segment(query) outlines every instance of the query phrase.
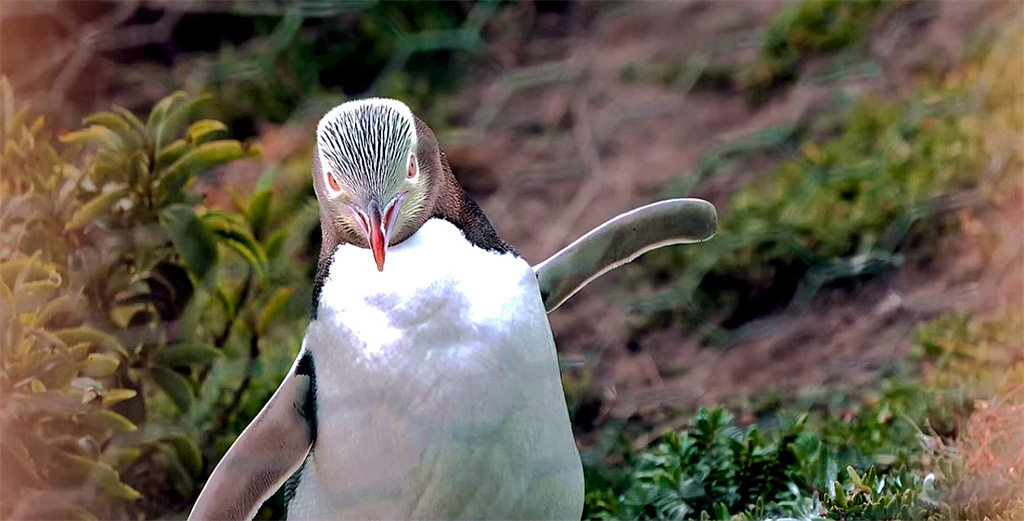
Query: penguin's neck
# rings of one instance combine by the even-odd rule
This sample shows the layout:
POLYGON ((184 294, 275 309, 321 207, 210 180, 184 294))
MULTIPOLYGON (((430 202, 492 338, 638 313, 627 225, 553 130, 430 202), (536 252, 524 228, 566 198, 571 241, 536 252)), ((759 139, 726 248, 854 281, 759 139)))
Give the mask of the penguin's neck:
MULTIPOLYGON (((498 271, 520 277, 533 272, 526 262, 512 252, 480 247, 472 241, 457 227, 447 219, 433 218, 426 221, 411 237, 389 249, 383 271, 378 271, 369 250, 349 244, 340 244, 335 250, 325 271, 318 305, 320 314, 358 313, 367 308, 387 309, 389 300, 397 307, 405 304, 420 305, 459 294, 478 293, 472 284, 485 284, 495 276, 498 271)), ((480 301, 488 300, 485 293, 480 301)))
MULTIPOLYGON (((499 237, 484 213, 457 183, 442 151, 440 158, 448 184, 442 191, 442 195, 434 204, 435 210, 431 219, 427 220, 409 239, 389 248, 388 259, 392 258, 392 252, 418 235, 422 235, 423 227, 432 221, 446 221, 454 227, 464 241, 475 247, 498 254, 510 253, 518 257, 518 252, 499 237)), ((323 286, 340 247, 351 246, 343 241, 338 231, 332 228, 328 216, 321 214, 322 243, 314 283, 310 318, 315 321, 318 317, 323 286)), ((452 235, 449 230, 447 235, 452 235)))
POLYGON ((518 255, 514 248, 505 242, 499 237, 484 213, 474 201, 470 199, 462 188, 453 181, 448 190, 449 197, 441 200, 434 217, 446 220, 452 223, 460 229, 465 239, 476 247, 500 253, 510 253, 518 255))
POLYGON ((352 380, 370 367, 396 375, 417 373, 425 357, 446 361, 438 364, 460 364, 472 359, 486 358, 507 347, 497 339, 479 343, 480 339, 512 334, 511 321, 539 320, 547 327, 536 279, 531 267, 522 258, 510 253, 501 253, 477 247, 468 241, 458 228, 446 220, 430 219, 410 238, 389 250, 383 272, 378 271, 369 250, 346 244, 339 246, 332 258, 320 297, 318 318, 310 323, 306 339, 306 348, 312 350, 319 371, 321 366, 352 380), (537 316, 523 314, 522 309, 539 310, 537 316))

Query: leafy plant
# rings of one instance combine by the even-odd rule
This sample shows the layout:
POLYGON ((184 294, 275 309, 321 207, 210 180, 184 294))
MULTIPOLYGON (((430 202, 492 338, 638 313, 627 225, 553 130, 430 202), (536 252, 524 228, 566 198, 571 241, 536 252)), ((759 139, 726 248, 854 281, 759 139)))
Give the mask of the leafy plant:
POLYGON ((1024 512, 1024 477, 1019 470, 1024 463, 1024 386, 1017 385, 1001 391, 997 395, 978 401, 976 409, 966 423, 963 435, 954 440, 935 444, 935 457, 939 463, 940 473, 950 485, 943 490, 941 508, 946 519, 1019 519, 1024 512))
POLYGON ((885 395, 876 403, 865 402, 859 409, 841 416, 802 414, 787 422, 788 428, 762 430, 755 425, 742 429, 722 408, 699 409, 690 428, 681 433, 666 432, 657 444, 630 457, 621 477, 611 488, 591 488, 586 495, 585 518, 612 519, 761 519, 780 516, 810 519, 922 519, 937 511, 935 477, 924 476, 920 458, 908 458, 897 464, 891 453, 898 447, 919 456, 925 452, 914 423, 928 416, 900 417, 888 413, 909 414, 915 411, 903 410, 897 395, 885 395), (892 430, 894 422, 904 422, 908 429, 892 430))
POLYGON ((141 494, 121 480, 120 473, 139 456, 139 448, 109 446, 118 434, 137 431, 136 425, 112 408, 137 394, 135 390, 125 388, 113 377, 129 354, 119 339, 84 325, 84 300, 79 292, 69 291, 58 265, 19 254, 0 262, 0 324, 3 346, 0 357, 3 398, 0 417, 4 439, 0 447, 5 475, 3 513, 8 518, 124 517, 123 507, 118 503, 136 501, 141 494))
MULTIPOLYGON (((833 0, 803 0, 786 3, 768 23, 759 45, 758 55, 750 62, 736 65, 710 62, 707 55, 693 54, 684 62, 677 60, 655 60, 629 64, 620 69, 620 78, 627 83, 659 84, 666 87, 687 86, 694 88, 733 89, 744 91, 750 103, 756 104, 764 102, 772 92, 796 80, 805 61, 814 56, 829 54, 838 55, 829 61, 832 71, 838 71, 848 67, 850 59, 858 55, 858 46, 869 33, 870 26, 886 8, 886 3, 876 0, 855 1, 833 0)), ((729 47, 724 41, 722 47, 729 47)))
POLYGON ((866 35, 870 24, 883 6, 883 2, 875 0, 853 2, 838 0, 808 0, 785 5, 769 23, 762 41, 759 59, 742 73, 741 83, 747 91, 751 101, 762 102, 770 90, 795 78, 802 62, 816 53, 833 52, 855 45, 866 35))
POLYGON ((255 117, 281 123, 297 112, 304 116, 312 112, 323 113, 310 105, 323 104, 328 108, 339 101, 338 97, 372 94, 402 99, 421 115, 429 112, 440 93, 452 88, 459 77, 468 52, 480 49, 483 24, 499 7, 499 2, 483 1, 470 7, 453 3, 403 2, 376 2, 327 5, 299 3, 289 7, 279 17, 247 12, 244 6, 237 8, 234 15, 246 17, 256 28, 252 39, 240 46, 224 46, 218 52, 191 58, 179 71, 184 84, 212 91, 217 99, 216 115, 241 130, 255 130, 236 123, 255 117), (333 23, 308 23, 312 17, 329 17, 333 23))
POLYGON ((692 429, 680 434, 668 431, 654 449, 640 456, 632 472, 632 483, 620 497, 618 514, 628 518, 651 519, 681 519, 710 515, 720 518, 729 516, 765 500, 771 500, 786 493, 798 467, 797 446, 808 441, 799 437, 804 419, 800 419, 775 443, 767 442, 756 427, 744 430, 736 426, 732 417, 719 408, 698 411, 692 429))
MULTIPOLYGON (((204 448, 224 446, 208 441, 232 437, 254 412, 244 409, 253 386, 264 394, 266 385, 251 385, 263 337, 281 342, 283 358, 297 347, 290 323, 276 324, 282 310, 295 321, 303 318, 305 306, 293 303, 294 279, 301 273, 291 263, 301 244, 289 239, 290 226, 309 214, 287 207, 271 211, 271 193, 263 186, 235 212, 205 208, 200 197, 189 190, 198 173, 210 167, 258 154, 258 148, 220 137, 227 127, 216 120, 193 120, 193 113, 207 98, 176 93, 156 104, 145 121, 120 107, 86 117, 87 128, 62 135, 59 149, 40 118, 27 125, 27 110, 14 111, 10 88, 2 81, 3 146, 0 213, 3 338, 0 379, 4 469, 12 468, 26 479, 3 480, 4 517, 133 517, 176 512, 189 503, 204 472, 204 448), (214 414, 193 412, 196 394, 224 359, 237 360, 247 372, 232 381, 215 378, 211 396, 214 414)), ((266 371, 271 382, 283 372, 266 371)))
MULTIPOLYGON (((946 212, 1005 197, 1024 160, 1019 142, 1022 133, 1020 79, 1024 61, 1020 57, 1020 18, 1014 22, 986 37, 975 61, 953 69, 945 78, 921 84, 910 96, 890 103, 868 94, 838 119, 828 139, 804 141, 797 155, 733 193, 722 209, 718 236, 698 249, 667 249, 649 253, 641 261, 647 280, 665 280, 665 291, 635 306, 649 326, 674 321, 687 325, 704 323, 713 337, 759 316, 780 310, 800 312, 821 288, 836 281, 869 277, 910 260, 924 263, 936 254, 936 235, 949 229, 947 220, 934 218, 946 212)), ((669 195, 685 195, 694 181, 685 177, 669 195)), ((730 157, 721 151, 708 157, 716 168, 730 157)), ((703 163, 696 177, 707 174, 703 163)))
POLYGON ((971 416, 959 425, 956 438, 931 439, 929 456, 936 461, 939 474, 947 484, 942 494, 943 517, 950 519, 1017 519, 1024 511, 1024 477, 1019 470, 1024 463, 1024 356, 1019 337, 1024 316, 1021 309, 1015 307, 999 319, 977 320, 963 314, 950 314, 919 324, 915 331, 915 342, 910 357, 922 366, 922 380, 930 387, 961 395, 974 403, 971 416))
POLYGON ((849 465, 846 469, 848 480, 845 485, 838 481, 833 481, 822 501, 825 517, 831 519, 875 519, 879 520, 898 519, 926 519, 936 513, 936 499, 935 480, 933 475, 923 477, 903 469, 897 472, 883 474, 877 473, 874 467, 869 467, 862 475, 849 465))
POLYGON ((585 518, 614 519, 1014 519, 1024 508, 1019 468, 1024 459, 1024 386, 1020 377, 1024 362, 1018 360, 1020 309, 1013 309, 999 320, 979 320, 960 315, 947 315, 917 325, 908 365, 867 390, 802 398, 780 411, 760 410, 758 424, 743 428, 722 408, 700 409, 686 431, 665 433, 656 443, 636 453, 625 450, 624 464, 616 469, 588 467, 585 518))
POLYGON ((1024 310, 1014 310, 1006 317, 996 320, 974 320, 969 315, 961 313, 945 315, 931 321, 920 323, 915 329, 915 342, 911 358, 924 366, 924 377, 929 386, 940 389, 959 389, 974 397, 989 397, 1015 385, 1024 385, 1024 365, 1018 361, 1024 359, 1024 350, 1012 347, 1012 338, 1019 333, 1024 325, 1024 310))
POLYGON ((651 253, 642 260, 648 274, 667 281, 671 290, 638 306, 640 313, 651 314, 675 309, 695 322, 707 317, 701 310, 719 316, 725 327, 735 327, 754 316, 784 305, 795 296, 804 305, 821 286, 835 279, 876 273, 901 262, 899 251, 909 237, 935 227, 922 226, 922 220, 944 204, 952 204, 942 196, 975 186, 981 157, 969 127, 965 104, 922 97, 905 104, 889 104, 870 98, 858 104, 850 113, 840 135, 823 143, 804 142, 801 155, 733 194, 723 214, 718 237, 699 249, 665 249, 651 253))

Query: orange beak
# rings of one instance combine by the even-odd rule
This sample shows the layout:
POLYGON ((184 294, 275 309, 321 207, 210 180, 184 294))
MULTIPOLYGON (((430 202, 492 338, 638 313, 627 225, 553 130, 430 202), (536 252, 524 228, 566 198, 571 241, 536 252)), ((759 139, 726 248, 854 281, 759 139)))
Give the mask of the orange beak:
POLYGON ((389 244, 391 232, 396 222, 400 207, 405 195, 403 192, 391 200, 385 207, 382 213, 375 199, 368 204, 368 212, 364 213, 354 208, 352 210, 366 236, 379 272, 383 270, 386 254, 389 244))
POLYGON ((384 264, 387 247, 387 241, 390 230, 386 230, 384 224, 382 216, 375 201, 370 204, 369 221, 369 232, 368 239, 378 270, 382 272, 384 264))

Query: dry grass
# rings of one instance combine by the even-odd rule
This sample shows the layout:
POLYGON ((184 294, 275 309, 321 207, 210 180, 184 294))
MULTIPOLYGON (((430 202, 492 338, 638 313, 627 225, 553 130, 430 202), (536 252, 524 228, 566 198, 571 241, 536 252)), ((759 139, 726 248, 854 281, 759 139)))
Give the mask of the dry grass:
POLYGON ((955 462, 944 469, 953 483, 943 499, 948 505, 948 519, 980 520, 984 519, 1001 520, 1024 519, 1024 386, 1017 385, 995 399, 977 401, 975 410, 964 427, 963 436, 941 448, 947 461, 955 462))

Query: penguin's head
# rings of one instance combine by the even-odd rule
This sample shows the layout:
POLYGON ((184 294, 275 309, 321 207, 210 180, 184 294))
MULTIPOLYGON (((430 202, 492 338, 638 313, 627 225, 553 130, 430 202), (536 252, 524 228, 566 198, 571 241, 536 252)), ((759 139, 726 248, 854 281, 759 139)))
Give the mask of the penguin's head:
POLYGON ((373 98, 348 102, 334 108, 321 119, 318 126, 313 172, 314 186, 321 210, 321 226, 332 228, 339 241, 370 249, 378 269, 382 272, 388 247, 406 240, 431 216, 444 172, 440 149, 433 134, 426 125, 416 119, 408 107, 397 100, 373 98))

